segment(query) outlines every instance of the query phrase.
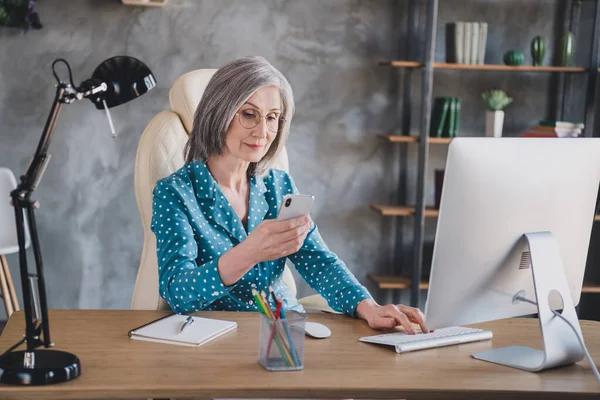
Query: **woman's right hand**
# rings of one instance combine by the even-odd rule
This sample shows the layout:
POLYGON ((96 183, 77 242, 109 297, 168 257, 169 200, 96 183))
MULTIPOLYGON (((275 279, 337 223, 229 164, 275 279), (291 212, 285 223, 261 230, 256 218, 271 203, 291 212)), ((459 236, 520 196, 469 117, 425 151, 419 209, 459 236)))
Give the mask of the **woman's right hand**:
POLYGON ((266 220, 262 221, 247 237, 243 242, 245 248, 254 264, 265 261, 273 260, 287 256, 296 252, 301 248, 309 232, 314 225, 309 216, 301 216, 294 218, 279 222, 274 219, 266 220))

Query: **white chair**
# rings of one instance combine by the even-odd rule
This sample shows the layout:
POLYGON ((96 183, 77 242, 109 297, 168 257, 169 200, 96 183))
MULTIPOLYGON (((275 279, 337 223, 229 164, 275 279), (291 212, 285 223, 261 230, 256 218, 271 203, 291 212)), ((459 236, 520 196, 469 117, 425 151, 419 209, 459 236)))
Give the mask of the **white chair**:
MULTIPOLYGON (((19 305, 10 271, 5 254, 18 253, 19 247, 16 229, 14 209, 11 203, 10 192, 16 188, 17 182, 14 175, 9 168, 0 167, 0 294, 3 299, 7 318, 15 311, 19 311, 19 305)), ((30 238, 28 226, 25 223, 25 230, 26 248, 30 247, 30 238)), ((28 220, 24 216, 25 222, 28 220)))
MULTIPOLYGON (((138 148, 135 165, 135 192, 143 226, 144 240, 142 253, 131 305, 131 309, 154 310, 170 309, 168 305, 159 295, 157 254, 155 234, 150 230, 152 211, 152 192, 158 180, 173 173, 184 165, 184 147, 193 125, 194 114, 206 86, 216 69, 200 69, 180 76, 173 84, 169 96, 171 110, 162 111, 152 119, 142 134, 138 148)), ((334 312, 320 295, 314 295, 299 300, 306 310, 310 309, 334 312)), ((283 279, 295 296, 297 292, 294 277, 286 265, 283 279)), ((277 161, 277 168, 288 171, 287 151, 283 150, 277 161)))

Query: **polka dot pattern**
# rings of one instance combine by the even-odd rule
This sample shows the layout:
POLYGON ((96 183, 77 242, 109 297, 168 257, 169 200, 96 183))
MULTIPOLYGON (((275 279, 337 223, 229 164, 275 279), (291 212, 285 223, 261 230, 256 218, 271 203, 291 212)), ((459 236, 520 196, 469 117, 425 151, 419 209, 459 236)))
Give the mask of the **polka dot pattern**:
MULTIPOLYGON (((253 288, 266 293, 271 285, 278 296, 283 297, 285 309, 303 311, 302 307, 282 279, 286 258, 261 262, 248 271, 237 283, 231 286, 225 286, 220 277, 217 266, 219 257, 246 238, 248 233, 204 163, 195 161, 186 165, 171 175, 158 181, 153 193, 153 212, 151 228, 156 235, 160 294, 176 313, 188 313, 201 310, 242 311, 258 311, 251 292, 253 288)), ((372 298, 368 291, 362 286, 338 257, 328 249, 315 225, 309 233, 301 249, 288 257, 299 273, 313 289, 323 296, 334 310, 353 316, 357 305, 362 300, 372 298)), ((284 194, 299 193, 291 177, 285 171, 271 170, 265 177, 252 177, 250 183, 250 200, 248 212, 248 232, 252 231, 265 219, 276 218, 284 194)))

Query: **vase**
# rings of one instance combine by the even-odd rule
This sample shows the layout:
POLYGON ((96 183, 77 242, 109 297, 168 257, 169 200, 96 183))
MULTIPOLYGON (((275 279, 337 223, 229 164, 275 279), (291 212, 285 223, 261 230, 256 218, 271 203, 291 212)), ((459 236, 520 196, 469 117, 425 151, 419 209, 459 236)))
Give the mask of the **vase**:
POLYGON ((575 35, 571 32, 565 32, 562 37, 560 42, 559 51, 559 65, 564 66, 569 66, 572 64, 575 47, 575 35))
POLYGON ((531 43, 531 53, 533 61, 533 66, 542 66, 546 50, 546 44, 544 38, 540 36, 536 36, 531 43))
POLYGON ((503 59, 505 64, 507 65, 516 66, 523 65, 525 57, 523 52, 519 50, 511 50, 507 52, 506 52, 503 59))
POLYGON ((501 137, 502 135, 503 124, 504 116, 504 111, 486 111, 486 137, 501 137))

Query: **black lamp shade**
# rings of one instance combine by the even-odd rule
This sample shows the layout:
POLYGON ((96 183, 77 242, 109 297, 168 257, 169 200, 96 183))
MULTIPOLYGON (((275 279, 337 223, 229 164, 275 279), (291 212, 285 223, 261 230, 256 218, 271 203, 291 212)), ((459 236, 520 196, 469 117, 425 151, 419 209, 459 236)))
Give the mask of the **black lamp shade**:
POLYGON ((89 97, 98 109, 103 109, 104 105, 101 100, 104 99, 108 108, 111 108, 123 104, 140 96, 156 86, 156 81, 150 69, 142 62, 135 58, 127 56, 115 56, 104 61, 95 69, 92 75, 91 80, 98 83, 103 82, 107 84, 108 88, 106 92, 89 97))

